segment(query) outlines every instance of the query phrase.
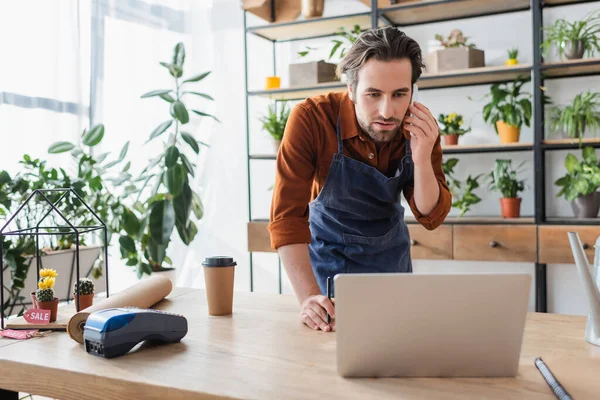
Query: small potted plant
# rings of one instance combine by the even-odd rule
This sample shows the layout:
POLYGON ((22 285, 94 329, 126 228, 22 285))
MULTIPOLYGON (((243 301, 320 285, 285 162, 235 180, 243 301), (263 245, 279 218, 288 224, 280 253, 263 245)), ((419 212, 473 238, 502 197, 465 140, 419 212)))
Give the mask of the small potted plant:
POLYGON ((525 187, 524 181, 517 178, 520 167, 524 164, 519 165, 516 169, 512 169, 512 160, 508 159, 497 159, 494 167, 488 176, 490 180, 489 189, 500 192, 503 196, 500 200, 501 206, 501 213, 503 218, 519 218, 522 199, 518 196, 519 192, 523 191, 525 187))
POLYGON ((453 29, 447 38, 437 33, 434 37, 444 49, 434 51, 427 55, 426 69, 428 73, 435 73, 447 71, 481 67, 485 66, 485 53, 482 49, 477 49, 475 44, 468 43, 468 39, 461 30, 453 29))
POLYGON ((479 180, 481 174, 477 175, 474 177, 470 175, 466 178, 464 189, 461 191, 462 183, 454 175, 454 167, 458 164, 459 160, 456 158, 451 158, 442 163, 442 170, 447 179, 448 184, 454 200, 451 206, 459 210, 458 217, 461 217, 469 211, 471 206, 478 203, 482 200, 478 195, 474 193, 475 189, 479 188, 479 180))
POLYGON ((56 271, 52 269, 40 269, 40 279, 38 283, 38 288, 35 295, 36 308, 40 309, 49 310, 51 311, 50 322, 55 322, 57 317, 58 299, 55 294, 54 289, 56 276, 58 275, 56 271))
POLYGON ((79 298, 79 303, 78 312, 89 307, 93 304, 94 293, 94 284, 92 280, 88 278, 81 278, 78 282, 74 283, 73 288, 73 295, 76 307, 79 298))
POLYGON ((565 161, 566 174, 555 181, 555 185, 562 187, 556 197, 564 196, 565 200, 570 201, 574 215, 578 218, 593 218, 597 217, 600 206, 600 192, 598 192, 600 185, 600 165, 594 150, 591 146, 587 146, 582 149, 582 155, 583 159, 580 163, 576 156, 570 153, 566 156, 565 161))
POLYGON ((594 134, 600 126, 600 92, 591 92, 589 91, 580 93, 575 96, 571 103, 563 108, 555 105, 549 112, 549 122, 551 133, 561 133, 571 138, 579 138, 580 144, 586 127, 593 129, 594 134))
POLYGON ((546 34, 545 39, 540 45, 544 56, 547 56, 552 45, 556 45, 558 53, 561 58, 574 59, 582 59, 586 52, 591 56, 600 51, 600 43, 599 39, 600 31, 600 9, 589 12, 584 19, 570 22, 563 18, 557 20, 549 27, 543 28, 546 34))
POLYGON ((508 50, 508 58, 505 62, 506 67, 507 66, 511 66, 519 64, 518 63, 517 56, 518 58, 518 52, 519 52, 517 47, 514 47, 508 50))
POLYGON ((441 124, 440 129, 440 134, 444 137, 445 145, 454 145, 458 144, 459 137, 469 132, 472 128, 463 128, 463 116, 453 112, 447 115, 445 114, 439 114, 438 118, 438 122, 441 124))
POLYGON ((523 124, 530 127, 530 122, 532 115, 532 104, 530 100, 530 94, 520 92, 525 80, 516 80, 506 84, 498 83, 491 85, 491 92, 485 96, 491 96, 491 100, 483 106, 483 117, 485 122, 493 125, 496 132, 499 136, 502 144, 519 142, 521 128, 523 124))
POLYGON ((266 116, 261 117, 261 122, 263 123, 263 127, 272 137, 275 152, 278 152, 284 133, 287 122, 291 111, 288 107, 287 102, 283 101, 281 104, 281 109, 278 113, 276 103, 269 106, 268 113, 266 116))

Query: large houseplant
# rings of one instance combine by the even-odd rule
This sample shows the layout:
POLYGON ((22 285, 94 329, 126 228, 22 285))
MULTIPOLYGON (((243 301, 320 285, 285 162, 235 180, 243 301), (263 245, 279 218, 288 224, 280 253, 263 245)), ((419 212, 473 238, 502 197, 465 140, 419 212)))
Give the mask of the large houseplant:
POLYGON ((589 13, 581 20, 571 22, 563 18, 557 19, 551 26, 544 28, 545 35, 545 39, 541 44, 541 48, 545 57, 547 56, 551 47, 555 45, 560 57, 565 57, 568 59, 581 59, 586 53, 591 56, 600 51, 600 8, 589 13))
POLYGON ((564 166, 565 164, 566 174, 555 181, 555 185, 562 187, 556 197, 563 196, 569 202, 576 217, 581 218, 593 218, 597 216, 600 208, 600 174, 600 165, 594 149, 590 146, 585 146, 582 150, 582 162, 578 161, 577 157, 570 153, 566 156, 564 166))
POLYGON ((285 128, 291 112, 286 101, 282 101, 279 113, 277 110, 277 103, 274 103, 269 106, 267 115, 261 117, 262 126, 270 135, 273 141, 275 151, 278 151, 284 134, 285 128))
POLYGON ((490 92, 486 95, 492 98, 483 108, 483 118, 486 123, 490 123, 500 137, 501 143, 507 143, 518 142, 522 125, 530 126, 532 114, 532 104, 530 100, 531 95, 527 93, 520 93, 525 80, 516 80, 509 83, 503 84, 498 83, 491 85, 490 92))
POLYGON ((550 129, 552 133, 561 133, 566 135, 571 138, 579 138, 580 145, 586 127, 592 129, 594 133, 600 126, 600 92, 590 92, 589 90, 575 96, 570 104, 564 107, 555 106, 551 108, 549 115, 550 129))
POLYGON ((454 145, 458 144, 459 137, 471 131, 471 128, 463 128, 463 116, 453 112, 449 114, 439 114, 438 119, 439 124, 440 122, 440 135, 443 136, 446 145, 454 145))
POLYGON ((520 209, 522 200, 518 194, 525 189, 525 181, 517 178, 523 164, 522 162, 517 168, 512 168, 512 160, 508 159, 497 159, 493 169, 488 175, 489 181, 489 189, 500 192, 502 196, 500 200, 501 206, 501 213, 503 218, 516 218, 520 217, 520 209))
POLYGON ((179 237, 185 245, 189 245, 195 237, 198 231, 197 226, 191 218, 192 212, 199 221, 203 215, 203 207, 200 197, 192 188, 190 182, 196 173, 196 165, 190 160, 190 156, 199 154, 201 145, 205 145, 187 128, 191 114, 202 117, 210 117, 218 121, 213 115, 189 107, 184 103, 188 97, 194 97, 210 101, 214 99, 206 93, 196 91, 195 86, 209 75, 210 71, 196 74, 184 79, 185 49, 183 43, 178 43, 174 48, 172 61, 159 63, 166 69, 173 79, 173 87, 168 89, 158 89, 142 94, 142 98, 160 98, 168 105, 169 118, 162 122, 151 132, 148 142, 168 137, 163 142, 164 150, 149 162, 138 177, 132 181, 141 183, 135 190, 135 197, 129 201, 130 207, 125 207, 123 214, 123 227, 119 239, 121 258, 127 260, 127 266, 137 266, 138 276, 168 269, 162 265, 172 263, 166 254, 173 231, 177 230, 179 237))

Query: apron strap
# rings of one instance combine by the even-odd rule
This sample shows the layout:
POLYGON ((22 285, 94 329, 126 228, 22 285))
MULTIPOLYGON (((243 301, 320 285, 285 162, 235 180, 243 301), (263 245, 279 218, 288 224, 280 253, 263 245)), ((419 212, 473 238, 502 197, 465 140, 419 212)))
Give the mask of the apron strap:
POLYGON ((338 114, 337 124, 336 131, 338 146, 338 153, 342 155, 343 155, 343 143, 341 135, 340 122, 340 115, 338 114))
POLYGON ((406 139, 406 143, 405 146, 406 146, 405 150, 405 154, 409 156, 411 156, 411 151, 410 138, 408 139, 406 139))

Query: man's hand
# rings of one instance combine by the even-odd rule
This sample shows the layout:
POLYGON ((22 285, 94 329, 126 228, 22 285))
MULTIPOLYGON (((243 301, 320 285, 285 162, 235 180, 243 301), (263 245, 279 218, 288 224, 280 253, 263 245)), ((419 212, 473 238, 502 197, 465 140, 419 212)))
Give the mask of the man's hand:
POLYGON ((410 105, 408 111, 415 115, 405 117, 404 122, 404 128, 413 134, 411 141, 412 158, 415 166, 419 166, 431 164, 431 156, 433 147, 439 135, 439 128, 435 118, 426 106, 415 101, 414 105, 410 105))
POLYGON ((301 305, 301 314, 300 314, 302 322, 311 328, 316 330, 320 329, 326 332, 335 331, 335 310, 333 300, 330 301, 327 296, 319 295, 313 295, 306 298, 301 305), (327 325, 327 313, 329 313, 331 317, 331 323, 327 325))

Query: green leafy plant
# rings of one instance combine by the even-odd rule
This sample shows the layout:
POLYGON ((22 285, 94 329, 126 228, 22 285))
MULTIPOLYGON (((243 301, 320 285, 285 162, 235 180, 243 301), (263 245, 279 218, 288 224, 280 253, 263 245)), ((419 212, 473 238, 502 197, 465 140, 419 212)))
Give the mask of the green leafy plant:
POLYGON ((268 109, 268 114, 260 118, 263 125, 262 124, 263 129, 267 131, 272 137, 275 140, 281 141, 283 137, 286 125, 289 118, 291 112, 286 101, 282 101, 281 104, 281 109, 277 112, 277 103, 271 104, 268 109))
POLYGON ((490 123, 498 134, 496 122, 502 121, 508 124, 519 128, 524 124, 529 127, 532 115, 532 104, 530 100, 531 95, 527 93, 521 93, 522 86, 526 81, 518 79, 512 82, 504 84, 498 83, 491 85, 490 92, 486 97, 491 97, 490 101, 483 106, 483 118, 486 123, 490 123))
POLYGON ((441 45, 445 48, 455 48, 459 47, 476 48, 476 45, 472 43, 467 43, 469 38, 464 35, 462 31, 458 29, 453 29, 450 33, 447 38, 439 34, 435 34, 434 38, 439 41, 441 45))
POLYGON ((455 199, 451 206, 460 210, 458 216, 461 217, 469 211, 471 206, 478 203, 482 200, 478 195, 474 193, 475 189, 479 188, 479 180, 483 174, 476 175, 474 178, 470 175, 466 178, 464 190, 462 190, 462 183, 454 175, 454 169, 460 160, 454 158, 450 158, 442 163, 442 169, 446 177, 449 187, 454 199, 455 199))
POLYGON ((488 177, 490 181, 489 185, 489 189, 493 191, 497 191, 501 193, 503 198, 517 198, 520 192, 522 192, 525 188, 525 181, 517 178, 521 170, 524 162, 515 168, 512 167, 512 160, 508 159, 497 159, 494 166, 493 170, 489 173, 488 177))
POLYGON ((564 56, 567 51, 567 47, 580 42, 583 48, 585 54, 592 56, 600 51, 600 8, 589 13, 581 20, 570 22, 563 18, 556 20, 553 25, 542 29, 546 33, 545 39, 540 45, 544 55, 547 56, 552 45, 556 45, 559 56, 564 56))
POLYGON ((590 146, 585 146, 582 150, 582 161, 580 162, 574 154, 570 153, 566 156, 564 166, 565 164, 566 174, 555 181, 555 185, 561 187, 557 197, 564 196, 565 200, 572 201, 578 197, 590 194, 600 189, 600 165, 594 149, 590 146))
POLYGON ((507 50, 508 54, 508 58, 511 59, 517 59, 519 51, 517 47, 510 48, 512 49, 507 50))
POLYGON ((88 278, 81 278, 79 281, 74 283, 73 288, 73 295, 77 295, 78 293, 81 295, 86 295, 93 294, 95 289, 94 284, 92 280, 88 278))
MULTIPOLYGON (((354 25, 353 29, 348 29, 344 27, 340 27, 338 31, 334 34, 341 39, 331 39, 333 44, 330 50, 328 59, 331 60, 339 52, 339 58, 343 58, 351 45, 354 44, 357 39, 361 34, 361 30, 360 25, 354 25)), ((306 46, 305 50, 298 52, 299 57, 306 57, 310 52, 319 49, 314 47, 306 46)))
POLYGON ((550 110, 549 115, 550 128, 552 133, 563 133, 572 138, 579 138, 580 145, 586 127, 591 128, 595 134, 596 130, 600 127, 600 92, 593 93, 588 90, 575 96, 570 104, 564 107, 555 106, 550 110))
POLYGON ((440 135, 463 135, 471 131, 471 128, 463 128, 463 116, 453 112, 449 114, 439 114, 438 118, 438 122, 441 124, 440 129, 440 135))
POLYGON ((151 160, 134 182, 142 182, 141 187, 136 187, 136 195, 132 206, 124 208, 122 229, 119 239, 121 259, 127 259, 126 266, 137 266, 138 276, 166 269, 162 263, 172 264, 166 252, 171 240, 172 233, 176 229, 180 238, 185 245, 189 245, 195 237, 198 231, 196 224, 191 220, 192 212, 199 221, 203 215, 203 205, 199 196, 190 186, 190 178, 195 177, 196 167, 186 153, 199 154, 201 145, 207 145, 197 140, 194 134, 184 127, 190 122, 191 113, 201 117, 209 117, 220 122, 215 116, 202 111, 188 108, 183 100, 189 96, 210 101, 214 100, 210 95, 196 91, 192 87, 209 76, 210 71, 194 75, 184 79, 185 48, 183 43, 176 43, 171 62, 161 62, 173 79, 173 88, 153 90, 142 95, 143 99, 158 97, 167 103, 170 117, 158 125, 151 133, 147 143, 158 139, 168 131, 170 136, 163 143, 164 150, 156 157, 151 160), (146 192, 147 187, 151 187, 150 192, 146 192), (146 193, 148 198, 142 200, 146 193))

